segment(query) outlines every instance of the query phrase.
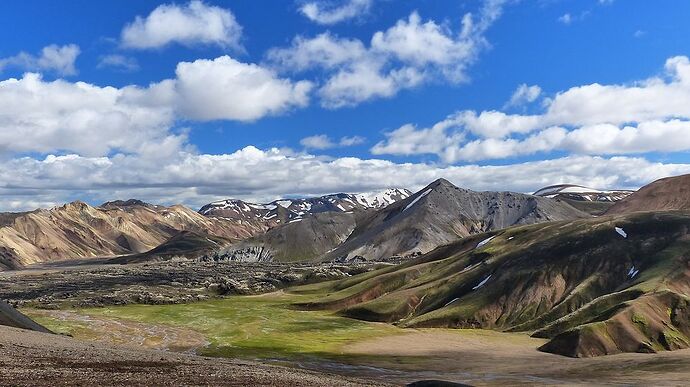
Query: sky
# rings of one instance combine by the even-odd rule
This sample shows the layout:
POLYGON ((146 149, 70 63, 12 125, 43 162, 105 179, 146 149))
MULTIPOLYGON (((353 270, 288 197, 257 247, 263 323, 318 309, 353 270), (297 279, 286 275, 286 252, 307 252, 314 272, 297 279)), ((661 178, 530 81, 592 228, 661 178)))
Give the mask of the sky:
POLYGON ((258 202, 339 192, 367 192, 396 186, 416 190, 441 177, 468 189, 531 192, 550 184, 573 183, 604 189, 634 189, 662 177, 690 172, 690 23, 690 2, 663 0, 355 0, 215 1, 75 0, 68 2, 28 0, 3 3, 0 18, 0 211, 21 211, 79 200, 94 204, 116 199, 136 198, 159 204, 182 203, 195 208, 216 199, 235 198, 258 202))

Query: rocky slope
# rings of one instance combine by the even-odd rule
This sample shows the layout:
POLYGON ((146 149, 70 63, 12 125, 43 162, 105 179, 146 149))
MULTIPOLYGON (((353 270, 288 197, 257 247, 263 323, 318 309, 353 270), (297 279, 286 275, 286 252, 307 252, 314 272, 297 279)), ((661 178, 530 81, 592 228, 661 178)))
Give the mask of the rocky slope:
POLYGON ((456 187, 445 179, 439 179, 413 195, 358 220, 357 225, 346 241, 327 254, 325 259, 348 261, 359 257, 370 260, 384 259, 395 256, 406 257, 425 253, 441 245, 455 241, 459 238, 491 230, 499 229, 518 224, 529 224, 557 220, 582 218, 590 216, 563 202, 523 194, 507 192, 477 192, 456 187))
POLYGON ((325 254, 329 252, 345 241, 355 228, 358 215, 351 212, 324 212, 290 221, 287 224, 275 227, 265 233, 237 243, 208 255, 208 258, 217 261, 242 261, 246 262, 263 261, 291 262, 298 261, 310 261, 317 260, 325 254))
POLYGON ((218 218, 208 218, 180 205, 168 207, 152 205, 138 201, 104 203, 101 207, 94 207, 82 202, 75 202, 47 210, 39 210, 16 216, 3 227, 0 227, 0 269, 11 269, 34 263, 89 257, 110 256, 146 252, 160 245, 181 231, 186 230, 234 241, 249 237, 263 230, 259 227, 218 218))
POLYGON ((626 352, 650 352, 690 347, 690 214, 677 212, 657 213, 648 212, 515 227, 462 239, 403 264, 339 281, 297 288, 296 292, 328 294, 317 302, 301 305, 306 308, 333 309, 353 318, 394 323, 410 327, 468 327, 531 332, 536 336, 551 339, 541 350, 574 357, 585 357, 626 352))
POLYGON ((690 174, 672 177, 664 178, 643 187, 638 191, 617 203, 606 212, 609 214, 616 214, 629 213, 637 211, 654 211, 677 210, 690 210, 690 174))

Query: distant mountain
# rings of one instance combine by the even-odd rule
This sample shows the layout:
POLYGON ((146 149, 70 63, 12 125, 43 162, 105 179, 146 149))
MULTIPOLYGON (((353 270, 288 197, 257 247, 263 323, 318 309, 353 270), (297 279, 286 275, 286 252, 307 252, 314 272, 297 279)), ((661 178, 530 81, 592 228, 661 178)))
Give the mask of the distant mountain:
POLYGON ((461 237, 518 224, 528 224, 556 220, 583 218, 590 216, 563 202, 522 194, 506 192, 476 192, 456 187, 446 180, 440 179, 411 196, 375 211, 345 212, 336 217, 329 213, 323 213, 322 217, 302 221, 292 220, 287 224, 276 227, 266 233, 230 246, 218 254, 220 259, 293 261, 298 260, 321 260, 350 261, 359 259, 374 260, 386 259, 397 256, 408 257, 425 253, 441 245, 455 241, 461 237))
POLYGON ((348 212, 364 210, 374 208, 381 208, 400 200, 407 198, 412 193, 405 189, 389 189, 384 191, 359 194, 348 194, 342 193, 310 198, 288 199, 281 199, 268 203, 260 204, 247 202, 235 199, 228 199, 215 202, 203 206, 198 212, 202 215, 232 219, 253 223, 265 224, 271 227, 297 219, 301 219, 306 216, 324 212, 348 212))
POLYGON ((530 195, 508 192, 477 192, 457 187, 444 179, 439 179, 408 198, 363 217, 347 240, 325 256, 326 259, 349 261, 359 257, 369 260, 383 259, 394 256, 410 256, 426 253, 441 245, 456 241, 459 238, 491 230, 501 229, 515 224, 529 224, 557 220, 584 218, 590 216, 574 208, 566 203, 530 195))
POLYGON ((186 207, 179 205, 168 207, 151 205, 146 203, 131 200, 105 203, 102 207, 94 207, 82 202, 74 202, 47 210, 40 210, 6 217, 5 224, 0 230, 0 269, 11 269, 34 263, 90 257, 101 257, 146 252, 156 247, 182 231, 188 230, 233 241, 244 239, 263 231, 263 228, 222 219, 205 217, 186 207))
POLYGON ((690 174, 665 178, 653 182, 643 187, 633 194, 622 200, 617 203, 608 210, 606 214, 620 214, 641 211, 690 210, 690 174))
POLYGON ((602 190, 571 184, 562 184, 558 185, 554 185, 542 188, 534 193, 535 196, 545 197, 565 202, 580 210, 596 216, 601 215, 617 202, 625 198, 634 192, 629 190, 602 190))
POLYGON ((533 193, 533 195, 538 196, 552 198, 560 198, 584 201, 603 202, 616 202, 623 199, 633 193, 635 191, 627 190, 602 190, 571 184, 561 184, 545 187, 533 193))
POLYGON ((310 309, 330 309, 349 317, 372 321, 390 322, 405 327, 421 327, 486 328, 507 331, 533 332, 533 336, 551 339, 540 350, 575 357, 586 357, 625 352, 652 352, 690 347, 690 214, 679 212, 648 212, 514 227, 461 239, 402 264, 346 279, 295 289, 299 293, 325 295, 300 307, 310 309))
POLYGON ((202 208, 199 212, 211 216, 229 216, 234 219, 244 219, 249 222, 259 219, 271 222, 272 226, 267 232, 237 243, 208 257, 207 259, 249 261, 280 261, 284 262, 312 260, 317 259, 329 252, 346 240, 355 228, 356 222, 364 213, 380 209, 410 196, 411 192, 405 189, 389 189, 384 191, 355 194, 337 194, 305 199, 278 200, 267 204, 255 204, 232 200, 217 202, 202 208))

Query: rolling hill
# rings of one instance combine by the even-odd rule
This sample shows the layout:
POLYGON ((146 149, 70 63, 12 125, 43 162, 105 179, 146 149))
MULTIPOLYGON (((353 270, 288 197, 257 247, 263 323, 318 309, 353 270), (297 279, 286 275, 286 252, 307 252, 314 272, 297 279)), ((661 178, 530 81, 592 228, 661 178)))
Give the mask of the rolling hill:
POLYGON ((550 340, 541 350, 574 357, 585 357, 626 352, 650 352, 690 347, 690 214, 679 212, 648 212, 514 227, 468 237, 443 246, 403 264, 338 281, 295 288, 294 292, 324 294, 318 301, 298 306, 310 309, 331 309, 352 318, 393 323, 406 327, 435 327, 484 328, 508 331, 525 331, 550 340))

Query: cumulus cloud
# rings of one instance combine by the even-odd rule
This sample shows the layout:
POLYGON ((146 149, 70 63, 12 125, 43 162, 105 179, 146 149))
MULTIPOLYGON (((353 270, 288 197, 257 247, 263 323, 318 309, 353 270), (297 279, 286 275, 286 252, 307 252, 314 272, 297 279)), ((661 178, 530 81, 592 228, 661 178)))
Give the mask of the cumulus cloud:
POLYGON ((74 83, 62 80, 44 81, 39 74, 27 73, 20 79, 9 79, 0 82, 0 151, 7 153, 34 152, 47 153, 67 150, 89 156, 104 155, 115 149, 134 153, 141 144, 162 140, 169 135, 168 130, 172 124, 174 115, 170 105, 172 90, 168 84, 159 84, 146 89, 133 86, 123 88, 101 87, 82 82, 74 83))
POLYGON ((444 162, 473 161, 504 158, 541 152, 562 151, 578 154, 601 155, 632 154, 655 152, 676 152, 690 150, 690 61, 686 56, 670 57, 666 62, 664 75, 627 85, 609 85, 593 84, 574 87, 557 94, 546 103, 543 113, 533 115, 509 114, 499 111, 459 111, 430 128, 418 128, 408 124, 386 134, 386 139, 372 147, 373 154, 437 154, 444 162))
POLYGON ((63 76, 75 75, 77 72, 75 65, 75 61, 80 53, 80 47, 74 44, 60 46, 56 45, 50 45, 43 48, 39 55, 33 55, 25 52, 21 52, 15 56, 4 58, 0 58, 0 73, 6 68, 15 68, 26 71, 50 71, 63 76))
POLYGON ((368 13, 373 3, 373 0, 343 0, 338 5, 325 1, 311 1, 303 4, 300 8, 300 12, 309 19, 319 24, 326 25, 334 24, 363 15, 368 13))
POLYGON ((308 104, 312 83, 307 81, 293 82, 287 79, 280 78, 272 71, 255 64, 242 63, 227 56, 223 56, 212 60, 197 60, 193 62, 183 62, 178 64, 176 72, 177 77, 176 88, 179 99, 178 105, 181 112, 185 117, 202 121, 222 119, 245 121, 253 121, 266 115, 280 113, 292 107, 302 107, 308 104))
POLYGON ((467 68, 477 60, 479 52, 489 46, 483 34, 501 15, 504 0, 486 0, 477 15, 468 13, 461 19, 459 31, 454 31, 444 24, 440 24, 432 20, 425 20, 416 12, 411 13, 408 18, 399 20, 395 25, 385 30, 374 33, 368 44, 358 39, 340 37, 328 32, 309 38, 301 36, 295 37, 289 47, 271 49, 267 55, 269 62, 284 71, 297 72, 308 70, 321 70, 324 74, 325 80, 318 91, 323 106, 330 108, 352 106, 371 99, 392 97, 403 89, 413 88, 425 83, 443 80, 456 84, 468 81, 467 68))
MULTIPOLYGON (((26 152, 48 153, 53 152, 72 152, 88 156, 101 156, 116 152, 144 153, 151 151, 150 144, 167 145, 173 149, 182 148, 186 140, 184 133, 173 133, 172 129, 181 118, 200 121, 219 120, 253 121, 268 115, 279 114, 289 109, 307 105, 311 83, 302 81, 297 83, 278 77, 271 71, 257 65, 239 62, 226 56, 214 59, 179 63, 175 79, 164 80, 147 86, 103 87, 83 82, 71 82, 63 80, 46 81, 37 73, 28 73, 19 79, 12 78, 0 82, 0 153, 11 154, 26 152)), ((160 153, 162 149, 156 148, 152 153, 160 153)))
POLYGON ((134 21, 124 27, 121 33, 121 43, 123 47, 135 49, 156 49, 175 43, 187 46, 204 45, 213 45, 238 50, 242 49, 241 43, 242 29, 230 10, 206 4, 199 0, 193 0, 184 5, 172 4, 164 4, 157 7, 146 17, 137 16, 134 21))
POLYGON ((139 70, 139 66, 138 61, 134 58, 118 54, 112 54, 108 55, 100 56, 97 68, 113 68, 122 71, 131 72, 139 70))
POLYGON ((306 149, 312 149, 323 150, 338 147, 348 147, 362 144, 367 140, 363 137, 359 136, 347 136, 341 137, 339 141, 334 141, 327 135, 321 134, 306 137, 300 140, 300 144, 306 149))
POLYGON ((671 164, 653 163, 642 158, 616 157, 569 156, 557 159, 496 166, 486 165, 443 166, 421 163, 397 163, 385 160, 347 157, 332 159, 274 149, 263 150, 250 146, 229 154, 215 155, 197 154, 181 151, 169 157, 165 163, 154 163, 139 155, 115 155, 110 157, 48 156, 43 159, 19 158, 0 164, 0 203, 7 209, 26 209, 37 203, 59 203, 81 195, 96 203, 119 197, 124 198, 135 197, 162 204, 181 202, 197 207, 216 199, 231 197, 260 201, 271 200, 283 196, 317 195, 335 192, 360 192, 402 185, 415 190, 440 177, 446 178, 460 186, 476 190, 509 190, 528 193, 549 184, 572 182, 602 188, 636 188, 660 177, 690 172, 690 164, 671 164))

